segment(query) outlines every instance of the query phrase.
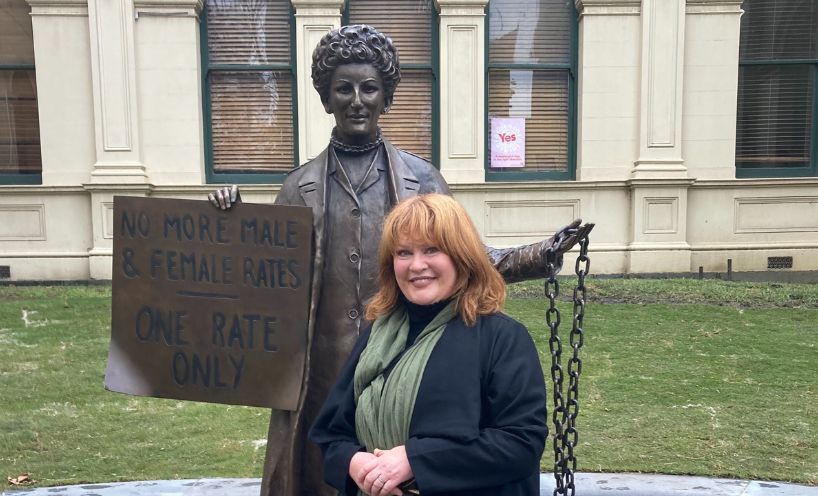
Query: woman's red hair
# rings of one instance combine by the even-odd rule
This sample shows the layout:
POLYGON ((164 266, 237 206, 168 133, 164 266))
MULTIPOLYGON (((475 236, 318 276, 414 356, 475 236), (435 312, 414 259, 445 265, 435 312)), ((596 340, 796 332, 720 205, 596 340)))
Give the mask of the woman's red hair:
POLYGON ((393 257, 400 242, 406 240, 416 241, 435 246, 451 258, 457 273, 454 296, 457 300, 457 311, 467 325, 474 325, 477 316, 498 312, 502 309, 505 298, 505 283, 489 259, 479 235, 469 215, 457 201, 446 195, 436 194, 414 196, 398 204, 386 217, 379 249, 379 289, 366 307, 365 316, 369 321, 388 313, 397 305, 400 292, 394 272, 393 257))

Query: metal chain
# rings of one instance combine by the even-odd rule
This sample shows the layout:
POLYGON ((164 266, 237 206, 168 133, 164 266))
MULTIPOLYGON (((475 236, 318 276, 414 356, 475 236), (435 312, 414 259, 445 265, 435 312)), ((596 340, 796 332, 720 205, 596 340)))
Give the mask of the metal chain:
POLYGON ((547 261, 549 277, 545 284, 545 294, 549 301, 549 307, 546 313, 546 322, 550 330, 549 346, 551 354, 551 366, 552 390, 554 408, 552 414, 552 420, 554 427, 553 440, 554 462, 554 470, 556 486, 553 495, 565 494, 563 471, 565 464, 565 454, 562 447, 563 433, 563 426, 567 416, 564 403, 563 392, 563 371, 561 365, 562 344, 558 332, 558 327, 561 319, 559 310, 556 305, 556 301, 559 294, 559 283, 556 277, 556 267, 553 252, 548 251, 547 256, 547 261))
POLYGON ((561 361, 562 344, 558 334, 560 314, 556 306, 559 288, 553 259, 547 259, 550 276, 545 285, 545 293, 549 301, 549 308, 546 313, 546 321, 550 330, 549 346, 552 358, 551 372, 553 387, 554 410, 551 418, 555 429, 553 442, 555 458, 554 471, 556 484, 553 495, 575 495, 574 475, 578 466, 574 451, 578 443, 578 431, 576 425, 576 420, 579 413, 579 379, 582 369, 582 363, 578 353, 584 342, 583 320, 585 312, 586 294, 585 279, 590 269, 590 259, 587 254, 589 241, 587 236, 579 240, 580 252, 575 265, 577 284, 573 292, 573 319, 569 342, 572 349, 572 355, 568 363, 569 384, 567 394, 568 400, 566 405, 563 395, 564 388, 561 361))

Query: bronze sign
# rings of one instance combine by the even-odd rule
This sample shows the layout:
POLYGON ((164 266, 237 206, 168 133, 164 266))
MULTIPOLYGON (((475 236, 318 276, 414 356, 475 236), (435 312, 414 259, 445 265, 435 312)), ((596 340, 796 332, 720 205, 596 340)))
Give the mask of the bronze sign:
POLYGON ((302 380, 307 340, 307 322, 312 253, 312 216, 308 207, 238 204, 226 213, 214 208, 206 201, 121 197, 114 198, 112 335, 105 378, 106 389, 135 395, 296 410, 302 380))

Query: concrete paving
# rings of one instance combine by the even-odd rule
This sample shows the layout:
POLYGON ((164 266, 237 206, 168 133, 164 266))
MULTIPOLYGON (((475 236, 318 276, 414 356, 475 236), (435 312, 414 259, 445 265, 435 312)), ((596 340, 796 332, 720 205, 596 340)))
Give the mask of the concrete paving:
MULTIPOLYGON (((818 487, 776 482, 751 481, 732 479, 717 479, 702 477, 619 473, 615 474, 595 473, 578 473, 575 480, 576 496, 797 496, 818 496, 818 487)), ((35 488, 6 489, 1 495, 8 496, 259 496, 261 479, 198 479, 194 480, 148 481, 35 488)), ((552 496, 555 478, 550 474, 543 474, 541 480, 541 496, 552 496)))

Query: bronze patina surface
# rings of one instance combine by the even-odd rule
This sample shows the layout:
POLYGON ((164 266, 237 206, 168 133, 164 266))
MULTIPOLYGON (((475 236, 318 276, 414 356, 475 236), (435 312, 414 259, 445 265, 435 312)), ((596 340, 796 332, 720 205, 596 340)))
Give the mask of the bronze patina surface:
POLYGON ((216 210, 206 201, 121 197, 114 198, 114 209, 112 333, 105 382, 106 389, 135 395, 296 410, 303 377, 307 345, 307 324, 312 262, 312 213, 308 207, 241 204, 226 212, 216 210))

